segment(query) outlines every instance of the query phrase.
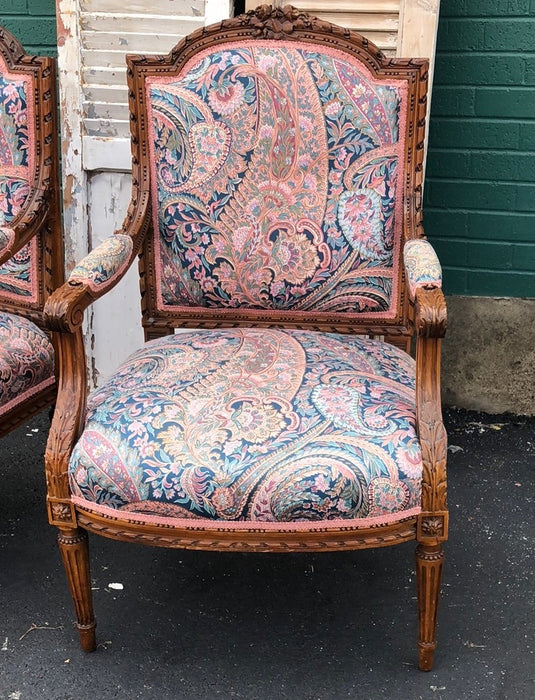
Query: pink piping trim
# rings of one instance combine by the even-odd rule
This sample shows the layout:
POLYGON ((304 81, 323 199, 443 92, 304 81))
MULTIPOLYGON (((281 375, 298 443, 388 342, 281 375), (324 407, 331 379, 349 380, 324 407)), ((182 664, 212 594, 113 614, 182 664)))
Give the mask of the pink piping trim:
MULTIPOLYGON (((403 230, 403 196, 398 195, 395 210, 395 245, 393 265, 391 272, 393 276, 393 284, 390 310, 382 312, 355 313, 344 313, 345 317, 364 321, 368 318, 377 319, 391 319, 396 317, 396 312, 399 302, 399 289, 401 254, 401 242, 403 230)), ((388 84, 399 88, 402 107, 400 112, 398 141, 394 150, 398 156, 398 162, 402 167, 404 159, 399 156, 404 153, 407 112, 407 82, 402 80, 392 80, 388 84)), ((153 139, 149 139, 149 146, 152 183, 151 190, 153 209, 153 227, 155 235, 155 258, 161 261, 160 236, 155 234, 159 232, 158 209, 158 199, 155 185, 157 178, 153 139)), ((206 56, 214 52, 214 47, 204 50, 188 61, 176 75, 162 77, 151 76, 146 79, 146 86, 167 84, 178 81, 190 68, 192 64, 196 64, 206 56)), ((194 308, 202 308, 197 306, 162 305, 161 265, 156 263, 156 287, 157 295, 156 306, 159 311, 190 311, 194 308)), ((229 42, 217 46, 218 50, 222 51, 234 48, 265 46, 272 47, 274 42, 267 40, 250 40, 241 42, 229 42)), ((301 48, 317 47, 317 45, 306 42, 280 41, 277 45, 301 48)), ((324 53, 340 60, 347 60, 347 53, 330 47, 325 47, 324 53)), ((363 64, 358 67, 374 86, 382 84, 384 80, 374 78, 370 70, 363 64)), ((217 308, 218 312, 223 311, 232 316, 247 309, 233 309, 217 308)), ((403 166, 397 177, 397 182, 402 187, 405 180, 405 172, 403 166)), ((318 312, 311 309, 311 313, 318 318, 340 312, 318 312)), ((153 121, 153 113, 152 104, 149 100, 148 105, 149 126, 153 121)), ((258 310, 251 310, 251 314, 257 316, 258 310)), ((288 314, 297 313, 288 310, 288 314)), ((266 314, 273 310, 266 309, 266 314)))
POLYGON ((0 406, 0 415, 4 415, 15 406, 25 401, 25 400, 51 386, 55 383, 55 376, 51 376, 37 385, 29 389, 22 394, 11 400, 6 404, 0 406))
POLYGON ((297 532, 306 531, 310 532, 336 530, 342 528, 349 530, 356 530, 396 523, 416 516, 422 511, 420 506, 392 514, 368 518, 337 519, 320 522, 299 521, 292 523, 287 523, 256 521, 234 521, 212 520, 205 518, 184 518, 166 517, 128 512, 91 502, 76 496, 71 496, 72 503, 83 510, 108 517, 114 520, 151 525, 163 526, 194 531, 205 530, 230 531, 241 530, 258 532, 263 531, 297 532))

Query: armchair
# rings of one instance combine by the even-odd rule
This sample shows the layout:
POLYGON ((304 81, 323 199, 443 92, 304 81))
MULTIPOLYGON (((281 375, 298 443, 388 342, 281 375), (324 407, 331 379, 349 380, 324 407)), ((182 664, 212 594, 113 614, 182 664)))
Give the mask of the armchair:
POLYGON ((128 56, 134 190, 124 226, 76 266, 67 283, 52 295, 46 306, 47 321, 59 336, 60 391, 46 452, 48 519, 59 528, 58 539, 74 603, 82 648, 95 649, 95 622, 91 594, 87 531, 120 540, 176 548, 278 552, 343 550, 392 545, 416 539, 419 622, 419 668, 430 670, 436 643, 435 627, 448 519, 446 504, 446 438, 440 409, 440 344, 447 322, 439 266, 421 225, 421 189, 428 62, 420 59, 387 59, 362 36, 288 8, 261 7, 244 15, 198 31, 182 40, 167 56, 128 56), (146 343, 87 399, 81 326, 85 308, 117 283, 138 254, 142 313, 146 343), (416 362, 408 353, 415 333, 416 362))
POLYGON ((5 29, 0 28, 0 437, 55 401, 56 386, 53 344, 44 326, 43 307, 48 295, 63 282, 63 255, 60 222, 58 175, 55 64, 52 58, 27 56, 19 42, 5 29))

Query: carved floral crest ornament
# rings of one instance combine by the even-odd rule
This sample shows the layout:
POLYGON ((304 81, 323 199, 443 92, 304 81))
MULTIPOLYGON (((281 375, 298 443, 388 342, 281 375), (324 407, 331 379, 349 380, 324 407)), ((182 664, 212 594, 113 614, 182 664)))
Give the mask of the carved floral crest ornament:
POLYGON ((49 518, 61 531, 59 543, 72 592, 83 649, 90 651, 96 647, 86 530, 121 540, 171 547, 251 551, 322 551, 366 548, 416 540, 419 611, 419 666, 428 671, 432 666, 444 541, 447 537, 445 434, 440 412, 439 353, 446 320, 438 260, 423 236, 420 206, 428 63, 420 59, 387 59, 362 36, 287 7, 262 6, 240 17, 195 31, 165 56, 129 56, 128 68, 133 154, 133 196, 123 227, 76 265, 68 282, 50 299, 45 313, 60 342, 60 391, 46 454, 49 518), (87 400, 82 328, 84 310, 121 280, 138 253, 142 314, 146 342, 87 400), (416 334, 416 361, 409 354, 412 336, 416 334))

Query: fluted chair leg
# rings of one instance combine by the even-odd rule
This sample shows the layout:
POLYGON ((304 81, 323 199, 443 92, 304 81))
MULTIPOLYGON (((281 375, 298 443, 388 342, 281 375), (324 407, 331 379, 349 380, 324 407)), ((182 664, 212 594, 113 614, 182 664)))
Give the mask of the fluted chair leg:
POLYGON ((416 566, 418 597, 419 629, 418 641, 419 669, 425 671, 429 671, 433 668, 434 652, 436 645, 436 632, 438 604, 440 592, 444 557, 444 551, 442 545, 429 545, 419 544, 416 549, 416 566))
POLYGON ((96 646, 95 629, 96 625, 93 610, 87 533, 81 529, 60 530, 58 537, 58 542, 68 581, 76 613, 78 630, 82 649, 87 652, 95 651, 96 646))

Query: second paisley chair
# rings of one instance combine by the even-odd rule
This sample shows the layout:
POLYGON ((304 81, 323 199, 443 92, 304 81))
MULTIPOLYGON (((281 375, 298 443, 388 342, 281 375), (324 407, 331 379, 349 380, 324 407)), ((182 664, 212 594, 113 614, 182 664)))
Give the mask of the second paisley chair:
POLYGON ((63 282, 63 253, 60 220, 57 139, 55 63, 52 58, 27 56, 21 44, 6 30, 0 27, 0 437, 54 402, 56 394, 54 348, 43 321, 43 306, 50 293, 63 282))
POLYGON ((437 608, 448 518, 446 507, 446 439, 440 411, 440 342, 446 318, 438 261, 421 228, 421 193, 427 71, 427 61, 387 59, 361 36, 288 8, 276 11, 264 6, 243 16, 198 31, 180 42, 169 55, 128 58, 133 160, 133 196, 124 226, 76 266, 66 284, 52 296, 46 307, 47 319, 60 336, 60 391, 46 455, 49 519, 59 530, 59 542, 75 606, 82 648, 95 649, 95 629, 86 531, 125 541, 180 548, 274 552, 347 550, 417 541, 420 669, 432 668, 437 608), (117 283, 138 253, 143 324, 147 342, 87 399, 81 326, 85 308, 117 283), (416 334, 416 362, 407 353, 416 334))

